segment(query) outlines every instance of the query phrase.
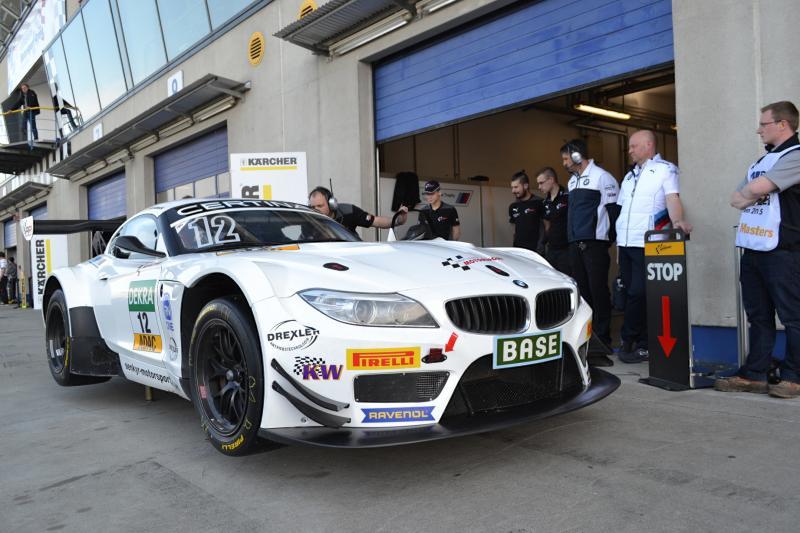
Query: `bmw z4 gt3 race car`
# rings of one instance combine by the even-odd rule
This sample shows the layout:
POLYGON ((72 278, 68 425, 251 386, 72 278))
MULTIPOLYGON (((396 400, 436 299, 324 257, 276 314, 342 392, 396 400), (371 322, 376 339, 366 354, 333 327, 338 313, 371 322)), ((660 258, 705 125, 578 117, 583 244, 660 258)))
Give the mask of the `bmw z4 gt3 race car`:
POLYGON ((586 365, 592 313, 572 279, 555 271, 537 254, 518 248, 482 249, 463 242, 431 241, 364 242, 332 219, 295 203, 261 200, 182 200, 148 208, 119 225, 102 253, 82 264, 57 270, 46 280, 43 299, 47 359, 54 379, 63 386, 97 383, 118 376, 192 400, 211 444, 225 455, 240 455, 257 450, 266 440, 336 447, 364 447, 402 444, 492 430, 584 407, 608 395, 620 385, 616 377, 586 365))

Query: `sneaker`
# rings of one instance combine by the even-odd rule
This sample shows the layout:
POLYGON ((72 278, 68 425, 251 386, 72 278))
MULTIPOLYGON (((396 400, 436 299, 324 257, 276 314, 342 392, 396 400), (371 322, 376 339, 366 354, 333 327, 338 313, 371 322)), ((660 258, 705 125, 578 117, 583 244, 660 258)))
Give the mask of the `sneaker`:
POLYGON ((590 367, 610 367, 614 365, 613 361, 609 357, 605 355, 588 355, 587 361, 590 367))
POLYGON ((714 389, 723 392, 748 392, 764 394, 768 393, 768 385, 766 381, 759 381, 743 378, 739 376, 732 376, 730 377, 717 379, 714 383, 714 389))
POLYGON ((624 363, 629 364, 634 364, 644 362, 649 360, 649 354, 648 350, 643 348, 639 348, 631 352, 620 352, 618 356, 620 360, 624 363))
POLYGON ((776 384, 770 384, 768 387, 768 392, 770 396, 786 399, 792 399, 800 396, 800 384, 789 381, 782 381, 776 384))
POLYGON ((633 342, 629 341, 623 341, 620 346, 618 350, 618 355, 623 354, 628 354, 634 351, 634 346, 633 342))

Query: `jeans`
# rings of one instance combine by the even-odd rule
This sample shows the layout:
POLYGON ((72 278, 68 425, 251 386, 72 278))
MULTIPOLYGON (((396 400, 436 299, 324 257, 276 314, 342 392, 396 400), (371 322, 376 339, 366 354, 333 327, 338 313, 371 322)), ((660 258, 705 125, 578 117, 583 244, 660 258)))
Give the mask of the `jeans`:
POLYGON ((593 314, 593 330, 599 339, 610 346, 611 342, 610 330, 611 308, 610 294, 608 284, 608 276, 610 264, 610 259, 608 251, 609 241, 579 241, 570 243, 570 255, 573 277, 576 281, 582 296, 592 308, 593 314))
POLYGON ((8 303, 7 286, 7 281, 8 279, 5 275, 0 278, 0 303, 8 303))
MULTIPOLYGON (((25 123, 26 127, 31 131, 31 140, 38 140, 38 131, 36 121, 36 117, 32 111, 25 111, 23 114, 25 118, 25 123)), ((27 139, 27 130, 26 131, 26 141, 27 139)))
POLYGON ((622 340, 632 343, 635 348, 648 348, 647 316, 644 257, 644 248, 634 247, 619 247, 618 252, 620 275, 626 290, 626 297, 624 311, 624 320, 621 332, 622 340))
POLYGON ((776 337, 775 312, 785 327, 786 341, 786 356, 780 367, 780 376, 784 380, 800 383, 800 251, 776 250, 769 252, 755 252, 746 250, 741 260, 740 278, 743 302, 749 323, 749 352, 744 365, 739 371, 739 375, 750 380, 766 381, 776 337))
POLYGON ((546 255, 546 259, 555 269, 568 276, 572 276, 572 272, 570 256, 570 252, 568 247, 562 248, 554 248, 547 244, 546 255))
POLYGON ((18 278, 8 278, 8 303, 12 302, 17 301, 17 282, 18 278))

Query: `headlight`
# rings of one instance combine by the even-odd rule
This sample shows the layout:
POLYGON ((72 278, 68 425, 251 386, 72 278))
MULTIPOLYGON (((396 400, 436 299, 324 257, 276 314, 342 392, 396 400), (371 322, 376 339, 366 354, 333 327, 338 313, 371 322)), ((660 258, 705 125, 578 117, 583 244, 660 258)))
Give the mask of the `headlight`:
POLYGON ((353 293, 319 289, 311 289, 299 293, 300 297, 319 311, 336 320, 350 324, 368 326, 419 327, 438 327, 436 322, 422 305, 414 300, 395 293, 391 294, 371 294, 353 293))

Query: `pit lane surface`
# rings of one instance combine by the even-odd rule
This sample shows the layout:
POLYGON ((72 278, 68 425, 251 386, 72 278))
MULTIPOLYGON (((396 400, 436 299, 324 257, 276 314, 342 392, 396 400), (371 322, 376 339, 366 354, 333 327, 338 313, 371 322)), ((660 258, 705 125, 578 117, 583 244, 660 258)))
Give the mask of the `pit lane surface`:
POLYGON ((800 401, 782 401, 752 394, 724 394, 706 390, 671 393, 636 382, 646 365, 618 365, 611 369, 623 379, 622 388, 600 403, 569 414, 494 433, 394 448, 352 450, 281 447, 249 458, 225 458, 206 444, 193 407, 183 399, 155 391, 155 401, 145 402, 143 387, 118 378, 101 385, 61 388, 51 378, 44 358, 42 326, 39 312, 0 307, 0 531, 360 531, 494 531, 499 532, 612 531, 799 531, 800 495, 796 478, 799 467, 800 401))

